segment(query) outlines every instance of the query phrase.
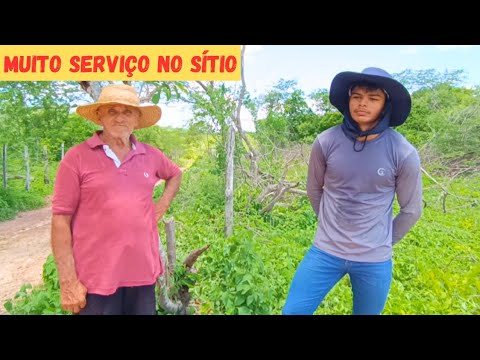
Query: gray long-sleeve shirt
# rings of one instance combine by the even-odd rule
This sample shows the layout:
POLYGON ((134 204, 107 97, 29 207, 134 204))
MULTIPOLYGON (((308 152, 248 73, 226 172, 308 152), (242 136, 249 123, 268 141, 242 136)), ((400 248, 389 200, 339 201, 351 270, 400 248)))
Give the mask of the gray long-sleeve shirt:
MULTIPOLYGON (((420 159, 417 150, 398 132, 390 128, 386 130, 373 140, 367 141, 362 151, 356 153, 353 148, 353 140, 346 137, 340 126, 335 126, 321 133, 314 141, 310 158, 307 182, 307 193, 313 208, 318 217, 318 226, 314 241, 315 246, 328 253, 344 259, 363 262, 379 262, 388 260, 392 255, 392 245, 401 240, 422 215, 422 181, 420 159), (395 195, 400 206, 400 212, 392 220, 395 195)), ((364 144, 357 142, 357 149, 364 144)))

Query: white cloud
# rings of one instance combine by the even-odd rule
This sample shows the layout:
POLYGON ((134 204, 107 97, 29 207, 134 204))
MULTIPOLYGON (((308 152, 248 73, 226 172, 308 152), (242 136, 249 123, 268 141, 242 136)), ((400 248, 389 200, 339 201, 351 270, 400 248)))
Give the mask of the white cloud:
POLYGON ((435 45, 436 48, 442 51, 446 51, 462 49, 468 49, 473 47, 473 45, 435 45))
POLYGON ((246 45, 246 49, 245 51, 246 55, 251 55, 257 53, 264 50, 262 45, 246 45))
POLYGON ((406 46, 401 49, 401 53, 404 54, 416 54, 418 51, 418 47, 415 45, 409 45, 407 46, 406 46))
POLYGON ((240 119, 242 127, 243 130, 249 132, 254 132, 255 130, 255 125, 253 121, 252 117, 248 110, 243 107, 242 108, 240 114, 240 119))
POLYGON ((162 110, 162 116, 160 120, 157 125, 161 127, 187 128, 188 122, 193 116, 191 110, 188 106, 176 103, 172 103, 170 104, 159 104, 162 110))
POLYGON ((256 55, 264 49, 262 45, 246 45, 245 51, 245 55, 244 59, 246 64, 250 64, 254 63, 256 55))
MULTIPOLYGON (((180 104, 173 103, 171 104, 159 104, 162 110, 162 115, 161 120, 157 124, 158 126, 163 127, 184 128, 188 128, 188 123, 193 117, 192 111, 189 106, 180 104)), ((253 121, 252 116, 246 108, 242 107, 240 116, 243 130, 250 132, 255 132, 255 125, 253 121)))

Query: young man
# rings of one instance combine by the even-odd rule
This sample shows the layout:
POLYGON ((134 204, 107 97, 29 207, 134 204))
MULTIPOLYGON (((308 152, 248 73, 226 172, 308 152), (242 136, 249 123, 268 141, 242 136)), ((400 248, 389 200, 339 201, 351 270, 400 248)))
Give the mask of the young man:
POLYGON ((161 118, 161 110, 157 105, 141 106, 136 90, 127 84, 109 85, 102 89, 98 102, 77 107, 77 114, 103 127, 89 139, 69 150, 60 164, 56 178, 52 210, 52 248, 58 269, 61 295, 61 305, 64 310, 82 314, 143 315, 156 314, 155 287, 156 279, 164 271, 159 254, 159 241, 157 224, 169 207, 179 188, 182 176, 180 168, 165 156, 160 150, 136 140, 132 130, 154 125, 161 118), (153 188, 159 179, 165 179, 165 190, 155 205, 153 201, 153 188))
POLYGON ((295 273, 283 310, 283 314, 313 314, 327 294, 344 275, 349 275, 353 293, 353 314, 381 314, 386 302, 392 278, 392 246, 402 239, 421 216, 422 206, 422 179, 419 155, 415 148, 399 133, 389 127, 403 125, 411 111, 411 97, 403 85, 395 80, 384 70, 377 68, 366 68, 361 73, 351 72, 341 72, 333 79, 330 90, 330 101, 344 116, 343 123, 319 134, 313 144, 309 165, 307 183, 307 194, 319 222, 313 244, 306 254, 295 273), (392 209, 396 193, 400 209, 394 219, 392 209))

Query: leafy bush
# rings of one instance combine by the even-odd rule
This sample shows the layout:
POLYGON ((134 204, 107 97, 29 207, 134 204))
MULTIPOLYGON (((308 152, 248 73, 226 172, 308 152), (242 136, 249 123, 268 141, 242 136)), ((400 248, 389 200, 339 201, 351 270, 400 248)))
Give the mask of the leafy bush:
POLYGON ((36 193, 32 192, 27 192, 23 190, 9 189, 6 190, 2 188, 0 190, 0 221, 14 218, 19 211, 23 211, 42 207, 45 203, 44 198, 40 195, 36 193))
POLYGON ((57 269, 53 256, 49 255, 43 267, 43 274, 42 272, 43 283, 41 286, 33 288, 31 284, 23 284, 21 288, 17 293, 14 298, 7 301, 4 305, 5 309, 12 315, 22 314, 26 315, 31 314, 39 315, 64 314, 71 314, 62 310, 60 304, 60 294, 57 269))

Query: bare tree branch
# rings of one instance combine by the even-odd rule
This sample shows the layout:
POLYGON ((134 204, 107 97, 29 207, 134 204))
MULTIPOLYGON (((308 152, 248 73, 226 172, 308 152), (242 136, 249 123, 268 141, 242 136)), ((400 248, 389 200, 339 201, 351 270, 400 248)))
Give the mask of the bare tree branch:
POLYGON ((288 184, 290 185, 280 187, 277 191, 277 193, 268 205, 261 210, 260 213, 263 214, 271 211, 275 205, 275 203, 281 199, 286 191, 290 188, 292 188, 296 186, 298 186, 299 183, 295 184, 288 184))
POLYGON ((460 196, 453 194, 450 192, 441 184, 434 178, 422 167, 421 169, 424 174, 431 180, 440 187, 443 192, 444 193, 439 195, 439 198, 443 197, 442 202, 442 204, 443 212, 446 213, 446 199, 447 195, 460 199, 470 201, 473 203, 475 203, 479 202, 479 199, 469 198, 460 196))
MULTIPOLYGON (((207 94, 208 93, 208 89, 207 86, 200 81, 196 81, 204 90, 207 94)), ((213 87, 213 84, 212 85, 213 87)))

